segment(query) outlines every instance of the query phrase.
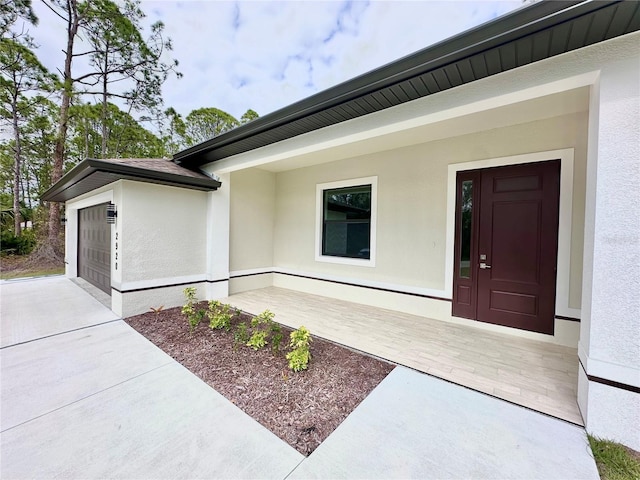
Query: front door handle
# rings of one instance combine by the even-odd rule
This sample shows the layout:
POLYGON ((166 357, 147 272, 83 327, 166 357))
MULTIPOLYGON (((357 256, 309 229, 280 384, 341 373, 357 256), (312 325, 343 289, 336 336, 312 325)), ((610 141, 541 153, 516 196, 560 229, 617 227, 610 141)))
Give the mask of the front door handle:
POLYGON ((480 264, 480 268, 483 269, 491 269, 491 266, 486 264, 487 263, 481 262, 480 264))

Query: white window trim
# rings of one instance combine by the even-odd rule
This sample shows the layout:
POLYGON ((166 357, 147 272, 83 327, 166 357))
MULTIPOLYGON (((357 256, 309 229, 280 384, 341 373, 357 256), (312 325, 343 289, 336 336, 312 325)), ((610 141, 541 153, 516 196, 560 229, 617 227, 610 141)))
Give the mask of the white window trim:
POLYGON ((315 261, 322 262, 349 265, 369 267, 375 267, 376 256, 377 208, 377 176, 372 176, 319 184, 316 185, 316 224, 315 247, 315 261), (364 259, 350 258, 322 255, 323 210, 323 191, 325 190, 371 184, 371 209, 370 232, 370 259, 364 259))

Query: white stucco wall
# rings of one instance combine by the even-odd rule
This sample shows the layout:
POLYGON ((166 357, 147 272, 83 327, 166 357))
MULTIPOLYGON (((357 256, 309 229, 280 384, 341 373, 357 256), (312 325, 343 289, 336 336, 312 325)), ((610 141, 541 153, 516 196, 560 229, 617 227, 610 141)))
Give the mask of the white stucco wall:
POLYGON ((204 280, 206 253, 206 229, 207 193, 181 188, 129 181, 123 181, 122 201, 118 208, 118 221, 122 230, 121 243, 121 257, 123 266, 121 290, 126 290, 151 286, 153 282, 179 283, 193 276, 199 276, 204 280))
POLYGON ((623 61, 613 62, 602 68, 598 81, 593 88, 593 99, 590 114, 590 137, 588 167, 588 200, 586 212, 583 298, 582 302, 583 320, 580 338, 579 355, 586 374, 580 376, 579 403, 586 418, 587 431, 620 441, 640 451, 640 395, 637 391, 640 387, 640 193, 640 181, 640 55, 636 53, 623 61), (605 385, 602 380, 620 383, 621 387, 605 385), (632 424, 636 428, 623 428, 632 424), (595 380, 588 381, 587 374, 595 380))
MULTIPOLYGON (((198 283, 206 281, 207 231, 207 193, 188 189, 123 180, 121 200, 117 205, 118 213, 116 229, 119 233, 118 258, 121 281, 112 280, 112 286, 120 292, 122 307, 121 315, 125 317, 146 311, 150 308, 162 305, 166 308, 182 304, 184 300, 182 293, 184 286, 169 286, 177 284, 198 283)), ((200 293, 204 298, 205 292, 203 288, 200 293)))

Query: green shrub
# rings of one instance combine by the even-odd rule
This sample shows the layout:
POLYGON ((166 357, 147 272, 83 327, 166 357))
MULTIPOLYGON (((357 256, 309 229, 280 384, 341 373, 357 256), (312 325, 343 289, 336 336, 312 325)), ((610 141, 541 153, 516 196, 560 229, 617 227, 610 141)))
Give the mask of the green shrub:
POLYGON ((195 310, 195 305, 197 302, 196 296, 197 290, 195 287, 188 287, 183 290, 186 300, 186 302, 181 311, 187 318, 189 325, 189 330, 191 334, 202 320, 207 312, 203 309, 195 310))
POLYGON ((311 360, 310 347, 311 338, 310 333, 303 325, 302 327, 290 333, 290 341, 289 346, 291 351, 285 355, 289 364, 289 368, 295 372, 307 369, 309 361, 311 360))
POLYGON ((267 343, 267 331, 254 331, 249 340, 247 341, 246 345, 253 348, 256 351, 264 347, 267 343))
POLYGON ((27 255, 32 252, 35 247, 37 242, 35 234, 33 230, 29 229, 30 230, 24 230, 20 236, 16 236, 10 231, 3 231, 0 236, 0 248, 3 254, 8 254, 27 255))
POLYGON ((209 328, 216 329, 220 329, 224 328, 225 330, 229 331, 231 327, 231 321, 232 317, 230 304, 222 304, 218 301, 209 301, 207 315, 210 321, 209 328))
POLYGON ((245 344, 248 342, 250 337, 248 332, 248 328, 246 322, 239 322, 234 332, 234 348, 241 344, 245 344))
POLYGON ((266 310, 251 319, 251 326, 252 332, 246 344, 246 346, 252 347, 254 350, 258 350, 266 346, 269 337, 272 337, 273 329, 273 325, 277 325, 273 321, 275 314, 268 310, 266 310))
POLYGON ((281 343, 283 338, 282 329, 280 325, 274 322, 270 326, 270 335, 272 351, 274 354, 278 354, 280 350, 281 343))

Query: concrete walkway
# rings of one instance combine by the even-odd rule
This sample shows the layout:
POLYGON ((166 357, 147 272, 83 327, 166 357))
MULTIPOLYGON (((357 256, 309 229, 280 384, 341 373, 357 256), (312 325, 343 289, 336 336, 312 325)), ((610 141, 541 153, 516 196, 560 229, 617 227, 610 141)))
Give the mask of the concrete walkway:
POLYGON ((61 278, 0 284, 3 346, 6 329, 10 336, 1 350, 0 474, 1 478, 274 478, 535 478, 598 479, 584 429, 402 367, 396 368, 311 456, 306 459, 130 328, 78 286, 61 278), (62 292, 66 301, 58 301, 52 292, 62 292))

